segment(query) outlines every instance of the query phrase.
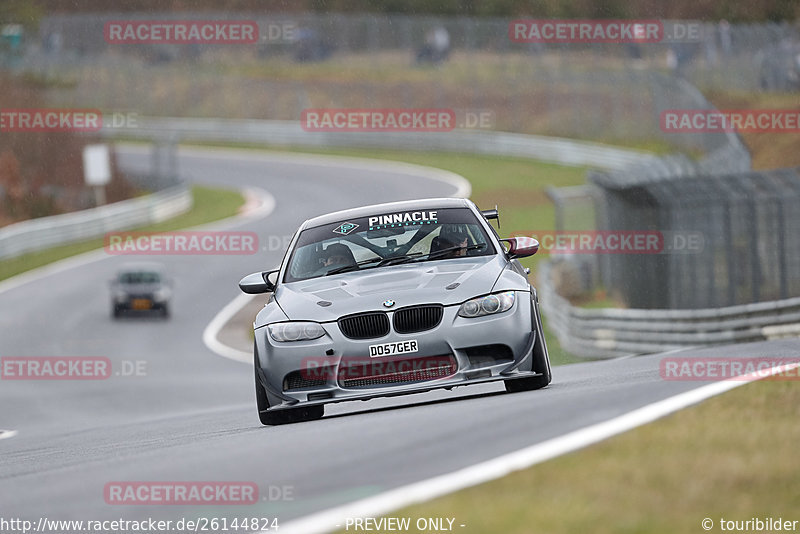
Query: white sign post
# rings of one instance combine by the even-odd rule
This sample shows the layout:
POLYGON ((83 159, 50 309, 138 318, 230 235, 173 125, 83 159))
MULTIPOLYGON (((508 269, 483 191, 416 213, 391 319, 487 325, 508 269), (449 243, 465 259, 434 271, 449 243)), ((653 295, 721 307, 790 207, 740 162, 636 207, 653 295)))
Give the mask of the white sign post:
POLYGON ((85 182, 88 185, 93 187, 95 192, 96 205, 102 205, 106 203, 105 186, 111 181, 111 168, 110 153, 108 145, 104 144, 96 144, 94 145, 86 145, 83 150, 83 162, 85 182))

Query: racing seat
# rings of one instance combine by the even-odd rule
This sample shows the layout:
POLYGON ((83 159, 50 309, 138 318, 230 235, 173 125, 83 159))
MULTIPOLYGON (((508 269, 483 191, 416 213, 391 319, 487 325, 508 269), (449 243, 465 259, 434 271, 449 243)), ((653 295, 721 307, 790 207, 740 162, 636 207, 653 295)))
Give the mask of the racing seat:
POLYGON ((455 246, 444 238, 437 236, 432 239, 430 247, 430 253, 438 252, 438 251, 455 246))

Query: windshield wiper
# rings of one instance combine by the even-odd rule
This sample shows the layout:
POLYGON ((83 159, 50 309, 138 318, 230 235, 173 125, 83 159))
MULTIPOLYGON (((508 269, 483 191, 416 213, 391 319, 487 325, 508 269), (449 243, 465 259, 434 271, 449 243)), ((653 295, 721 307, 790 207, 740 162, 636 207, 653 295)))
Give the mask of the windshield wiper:
POLYGON ((379 263, 375 266, 378 267, 383 266, 395 263, 403 263, 406 261, 420 257, 423 253, 413 253, 409 254, 384 258, 384 260, 379 263))
POLYGON ((405 257, 403 261, 397 263, 405 263, 434 259, 440 256, 456 251, 463 250, 467 251, 469 250, 482 249, 486 247, 486 243, 477 244, 466 246, 458 246, 450 247, 425 254, 416 255, 415 257, 405 257))
POLYGON ((379 256, 372 258, 358 262, 354 264, 346 265, 339 267, 337 267, 325 273, 325 276, 346 272, 359 269, 363 265, 374 263, 379 263, 387 259, 379 256))
POLYGON ((451 247, 428 253, 415 253, 397 256, 387 257, 386 258, 376 257, 361 261, 356 263, 335 268, 325 273, 325 276, 347 272, 359 269, 362 265, 375 264, 375 267, 379 267, 392 264, 400 264, 418 261, 425 259, 432 259, 459 250, 467 250, 482 249, 486 247, 484 243, 467 246, 459 246, 451 247))
POLYGON ((327 272, 325 275, 329 275, 352 271, 360 268, 361 266, 371 264, 376 264, 375 267, 378 267, 390 264, 397 260, 404 260, 413 259, 421 255, 421 253, 415 253, 411 254, 384 258, 380 257, 376 257, 361 261, 353 264, 335 268, 327 272))

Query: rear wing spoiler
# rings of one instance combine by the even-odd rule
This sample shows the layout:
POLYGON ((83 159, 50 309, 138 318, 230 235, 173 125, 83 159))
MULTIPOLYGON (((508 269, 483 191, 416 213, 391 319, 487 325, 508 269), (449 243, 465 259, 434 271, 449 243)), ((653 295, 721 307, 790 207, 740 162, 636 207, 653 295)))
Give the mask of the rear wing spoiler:
POLYGON ((494 209, 482 210, 481 211, 482 216, 488 221, 492 220, 496 220, 498 228, 500 227, 499 212, 497 205, 496 204, 494 209))

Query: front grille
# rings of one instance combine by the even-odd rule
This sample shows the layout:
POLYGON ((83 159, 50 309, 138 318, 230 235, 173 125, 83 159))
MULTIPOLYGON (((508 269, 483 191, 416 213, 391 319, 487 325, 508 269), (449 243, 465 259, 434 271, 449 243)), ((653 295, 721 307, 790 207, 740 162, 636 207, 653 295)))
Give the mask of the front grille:
POLYGON ((326 376, 332 372, 330 368, 320 368, 314 370, 313 374, 307 371, 294 371, 287 374, 283 381, 283 390, 288 391, 300 389, 319 387, 325 386, 327 381, 326 376))
POLYGON ((393 360, 385 359, 357 360, 343 361, 339 368, 338 375, 338 384, 344 388, 351 388, 377 386, 385 386, 427 381, 452 376, 457 370, 457 363, 452 355, 446 355, 408 359, 397 359, 393 360))
POLYGON ((371 312, 343 317, 338 320, 339 327, 344 336, 353 339, 365 339, 383 337, 389 333, 389 321, 387 315, 382 312, 371 312))
POLYGON ((396 332, 405 334, 419 332, 435 328, 441 322, 443 315, 443 306, 439 305, 425 305, 405 308, 397 310, 394 314, 393 319, 394 329, 396 332))

